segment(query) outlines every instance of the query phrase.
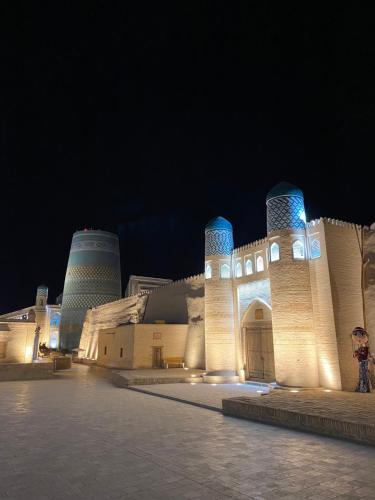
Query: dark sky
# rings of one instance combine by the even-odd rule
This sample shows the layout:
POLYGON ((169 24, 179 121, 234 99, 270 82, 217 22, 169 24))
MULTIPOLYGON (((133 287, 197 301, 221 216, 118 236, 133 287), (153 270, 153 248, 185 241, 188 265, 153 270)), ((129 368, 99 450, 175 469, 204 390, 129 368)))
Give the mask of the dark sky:
POLYGON ((324 4, 324 9, 311 2, 248 1, 244 2, 176 2, 166 10, 160 2, 48 2, 40 9, 35 2, 1 2, 1 117, 0 156, 1 180, 0 312, 32 304, 37 284, 48 283, 52 300, 62 291, 72 232, 87 227, 110 230, 120 235, 124 288, 130 273, 175 278, 203 272, 204 224, 214 215, 223 215, 232 221, 236 246, 265 236, 265 195, 278 180, 289 180, 304 190, 308 217, 329 216, 368 225, 375 220, 373 196, 375 182, 370 180, 375 158, 374 68, 375 60, 374 10, 354 2, 324 4))

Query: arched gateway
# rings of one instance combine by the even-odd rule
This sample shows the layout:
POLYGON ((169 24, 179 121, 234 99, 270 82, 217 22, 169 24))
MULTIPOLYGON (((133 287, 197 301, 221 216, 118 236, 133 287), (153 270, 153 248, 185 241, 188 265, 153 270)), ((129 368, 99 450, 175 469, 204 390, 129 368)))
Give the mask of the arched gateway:
POLYGON ((272 322, 271 311, 269 306, 261 300, 256 300, 249 305, 242 321, 242 328, 244 348, 245 368, 246 378, 251 379, 259 379, 267 381, 275 381, 275 371, 273 341, 272 322))

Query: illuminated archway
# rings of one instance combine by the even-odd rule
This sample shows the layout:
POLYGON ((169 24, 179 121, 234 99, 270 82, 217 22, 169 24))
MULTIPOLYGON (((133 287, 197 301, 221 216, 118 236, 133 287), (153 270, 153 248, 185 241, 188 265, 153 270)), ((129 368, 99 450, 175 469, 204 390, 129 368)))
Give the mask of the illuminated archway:
POLYGON ((272 321, 271 308, 264 300, 257 298, 251 302, 243 316, 241 324, 242 328, 242 332, 245 367, 245 374, 248 379, 259 379, 269 381, 274 381, 275 377, 275 371, 273 345, 272 321))

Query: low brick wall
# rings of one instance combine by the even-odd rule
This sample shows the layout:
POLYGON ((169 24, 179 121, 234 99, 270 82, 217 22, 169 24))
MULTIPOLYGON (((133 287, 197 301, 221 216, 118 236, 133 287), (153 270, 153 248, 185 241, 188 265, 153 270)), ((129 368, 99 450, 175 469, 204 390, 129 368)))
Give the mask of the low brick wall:
POLYGON ((53 378, 53 363, 46 363, 14 363, 0 364, 0 381, 32 380, 37 379, 48 379, 53 378))
MULTIPOLYGON (((298 408, 290 409, 277 404, 272 405, 272 398, 265 396, 257 399, 243 397, 223 399, 223 413, 227 415, 289 428, 304 431, 311 432, 336 438, 347 439, 356 442, 375 446, 375 420, 369 419, 361 418, 361 411, 353 410, 353 414, 350 416, 338 418, 326 411, 322 410, 317 414, 307 408, 298 408), (268 398, 267 401, 271 404, 262 404, 264 398, 268 398)), ((371 410, 368 411, 370 418, 371 416, 371 410)), ((365 409, 362 413, 366 413, 365 409)))
POLYGON ((56 371, 70 369, 72 365, 72 360, 70 357, 62 356, 60 357, 55 357, 53 358, 54 370, 56 371))

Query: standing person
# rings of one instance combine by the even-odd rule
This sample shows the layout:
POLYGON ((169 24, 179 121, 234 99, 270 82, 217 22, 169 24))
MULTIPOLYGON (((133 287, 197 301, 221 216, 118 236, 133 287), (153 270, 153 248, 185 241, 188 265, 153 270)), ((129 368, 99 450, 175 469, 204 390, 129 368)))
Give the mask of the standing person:
POLYGON ((359 380, 358 384, 356 388, 356 392, 367 393, 372 392, 372 385, 370 379, 368 364, 373 359, 370 353, 369 348, 369 340, 367 332, 364 328, 360 327, 355 327, 352 333, 352 339, 353 343, 357 344, 357 349, 354 350, 353 357, 356 357, 358 359, 359 367, 359 380))

